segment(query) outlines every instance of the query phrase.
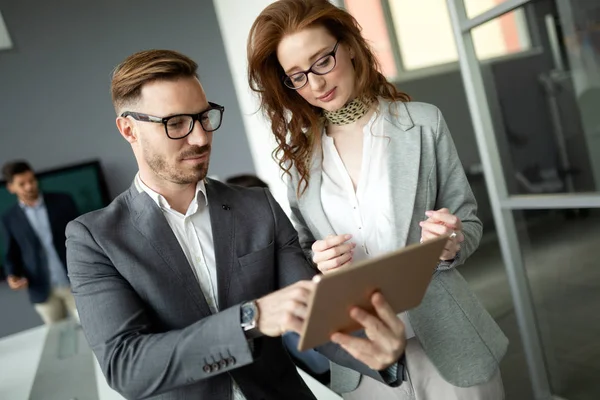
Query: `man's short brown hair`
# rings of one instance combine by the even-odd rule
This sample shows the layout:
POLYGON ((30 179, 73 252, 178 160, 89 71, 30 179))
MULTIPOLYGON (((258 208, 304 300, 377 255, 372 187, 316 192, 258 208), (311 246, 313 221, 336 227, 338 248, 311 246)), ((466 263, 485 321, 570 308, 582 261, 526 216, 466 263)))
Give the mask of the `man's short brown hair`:
POLYGON ((13 180, 15 176, 27 172, 33 172, 33 170, 29 164, 29 163, 23 160, 18 160, 16 161, 9 162, 3 165, 2 170, 2 177, 6 182, 10 184, 13 180))
POLYGON ((114 107, 118 115, 123 107, 138 100, 141 94, 141 90, 144 84, 160 79, 164 79, 169 80, 184 77, 198 77, 197 71, 198 65, 190 58, 178 52, 169 50, 148 50, 136 53, 130 56, 117 66, 113 72, 111 84, 111 94, 114 107))

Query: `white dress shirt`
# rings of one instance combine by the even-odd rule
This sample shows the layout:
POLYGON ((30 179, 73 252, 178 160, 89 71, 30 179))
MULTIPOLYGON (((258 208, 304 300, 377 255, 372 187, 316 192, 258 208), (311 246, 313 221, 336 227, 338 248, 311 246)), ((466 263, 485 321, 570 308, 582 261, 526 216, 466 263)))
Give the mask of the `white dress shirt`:
MULTIPOLYGON (((215 258, 215 252, 208 203, 204 181, 198 181, 196 189, 196 193, 185 214, 180 213, 172 208, 164 197, 151 189, 142 181, 138 174, 135 179, 137 185, 153 199, 160 208, 177 239, 198 281, 199 285, 212 313, 217 313, 219 308, 218 300, 217 269, 215 258)), ((245 397, 234 380, 233 385, 233 400, 245 400, 245 397)))
MULTIPOLYGON (((334 139, 323 133, 322 138, 323 159, 322 170, 321 199, 324 211, 336 234, 350 234, 354 237, 350 240, 356 243, 353 262, 375 257, 397 249, 393 239, 393 212, 391 200, 388 165, 388 145, 390 140, 383 131, 383 119, 375 112, 363 130, 363 155, 360 175, 355 192, 351 179, 335 146, 334 139)), ((406 327, 407 338, 413 337, 414 333, 406 313, 399 314, 406 327)))

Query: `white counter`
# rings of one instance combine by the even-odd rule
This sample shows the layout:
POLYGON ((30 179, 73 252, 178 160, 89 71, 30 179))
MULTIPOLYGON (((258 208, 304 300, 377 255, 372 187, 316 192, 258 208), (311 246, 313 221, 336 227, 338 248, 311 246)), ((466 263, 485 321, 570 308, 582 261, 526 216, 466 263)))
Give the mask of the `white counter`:
MULTIPOLYGON (((122 400, 125 399, 108 386, 96 360, 88 346, 81 331, 75 328, 71 321, 55 325, 50 331, 45 325, 0 339, 0 400, 122 400), (43 366, 38 374, 39 365, 43 366), (50 369, 48 363, 52 363, 50 369)), ((339 396, 299 369, 301 375, 318 400, 342 400, 339 396)))

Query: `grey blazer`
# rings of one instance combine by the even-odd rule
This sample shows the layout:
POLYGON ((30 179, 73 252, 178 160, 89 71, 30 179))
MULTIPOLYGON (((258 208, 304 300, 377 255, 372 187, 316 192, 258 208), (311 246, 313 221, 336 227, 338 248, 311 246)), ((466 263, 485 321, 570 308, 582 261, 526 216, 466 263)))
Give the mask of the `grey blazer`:
MULTIPOLYGON (((287 217, 267 190, 233 187, 208 179, 206 185, 217 267, 219 313, 211 314, 191 267, 161 210, 145 192, 140 192, 134 185, 105 208, 80 217, 67 226, 67 264, 72 287, 84 332, 110 386, 128 398, 184 399, 231 399, 232 378, 240 387, 248 399, 315 399, 298 374, 279 338, 264 337, 253 341, 252 350, 240 326, 240 303, 260 297, 299 280, 310 279, 315 273, 299 245, 297 233, 287 217)), ((356 360, 336 345, 330 343, 317 349, 336 362, 382 381, 381 375, 356 360)))
MULTIPOLYGON (((508 340, 472 292, 456 267, 464 262, 477 248, 482 233, 482 225, 476 214, 477 206, 446 124, 440 112, 435 106, 421 103, 392 103, 380 101, 378 118, 384 118, 384 134, 390 138, 389 173, 394 214, 395 242, 398 248, 419 241, 421 232, 419 222, 427 218, 424 211, 446 207, 462 220, 465 239, 458 257, 451 263, 440 263, 421 305, 408 312, 410 322, 426 353, 443 377, 454 386, 467 387, 486 382, 492 377, 507 349, 508 340)), ((301 246, 308 254, 313 242, 329 235, 347 233, 334 231, 323 210, 320 194, 322 154, 318 148, 313 158, 307 190, 298 197, 296 191, 299 177, 296 170, 292 169, 288 189, 288 195, 292 212, 292 220, 299 233, 301 246)), ((360 374, 332 363, 332 388, 340 394, 354 390, 360 382, 360 374)))

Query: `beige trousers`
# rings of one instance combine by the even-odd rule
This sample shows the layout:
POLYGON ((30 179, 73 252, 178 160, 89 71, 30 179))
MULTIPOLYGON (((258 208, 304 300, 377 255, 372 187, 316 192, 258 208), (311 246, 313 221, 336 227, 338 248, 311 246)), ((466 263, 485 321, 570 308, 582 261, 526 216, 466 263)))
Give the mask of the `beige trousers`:
POLYGON ((69 287, 62 288, 52 288, 49 296, 46 302, 34 304, 34 308, 46 325, 52 324, 60 321, 66 318, 68 314, 69 314, 78 321, 79 320, 74 298, 69 287))
POLYGON ((440 375, 423 350, 417 339, 413 337, 407 341, 406 355, 408 374, 408 380, 398 387, 392 388, 366 376, 362 376, 361 382, 355 391, 343 395, 343 400, 478 400, 504 400, 504 390, 499 369, 489 382, 480 385, 466 388, 456 387, 445 381, 440 375))

